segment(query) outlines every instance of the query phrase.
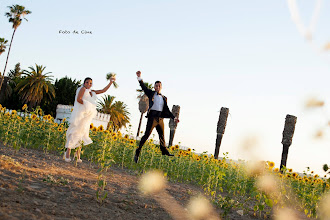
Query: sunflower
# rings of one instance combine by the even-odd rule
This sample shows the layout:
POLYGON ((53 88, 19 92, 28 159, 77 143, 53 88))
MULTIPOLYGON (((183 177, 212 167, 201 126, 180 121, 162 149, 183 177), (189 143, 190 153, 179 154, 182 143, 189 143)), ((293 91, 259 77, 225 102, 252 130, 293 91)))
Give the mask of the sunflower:
POLYGON ((290 173, 294 170, 290 168, 289 170, 288 168, 288 172, 290 172, 290 173))
POLYGON ((34 121, 37 117, 37 115, 33 114, 32 116, 31 114, 31 117, 34 121))
POLYGON ((124 137, 126 140, 129 139, 129 135, 127 134, 126 133, 124 137))
POLYGON ((311 171, 311 174, 315 173, 313 172, 315 171, 311 171))
POLYGON ((271 161, 268 162, 269 169, 273 169, 275 165, 275 163, 271 161))
POLYGON ((175 150, 175 146, 171 146, 170 149, 170 150, 174 151, 175 150))
POLYGON ((62 132, 63 130, 61 126, 60 128, 59 126, 58 131, 62 132))
POLYGON ((208 157, 205 153, 203 156, 203 159, 207 159, 208 157))
POLYGON ((188 148, 187 151, 190 152, 191 152, 191 148, 188 148))
POLYGON ((27 109, 27 104, 24 104, 22 108, 23 111, 27 109))
POLYGON ((97 127, 93 127, 92 130, 93 131, 98 131, 98 128, 97 127))
POLYGON ((179 149, 179 145, 175 145, 175 149, 179 149))
POLYGON ((292 176, 295 178, 299 177, 298 176, 298 174, 294 172, 293 174, 292 172, 292 176))
MULTIPOLYGON (((52 116, 48 115, 48 119, 52 118, 50 117, 52 116)), ((64 123, 66 120, 66 118, 64 118, 63 121, 64 123)))
POLYGON ((92 122, 90 125, 90 129, 93 129, 94 126, 92 122))
POLYGON ((200 161, 200 157, 198 157, 197 156, 196 161, 200 161))
POLYGON ((17 111, 16 110, 12 110, 11 114, 14 115, 18 114, 17 113, 17 111))
POLYGON ((318 178, 319 176, 317 173, 315 176, 314 174, 314 178, 318 178))
POLYGON ((275 172, 279 172, 279 168, 275 168, 274 170, 275 172))
POLYGON ((291 174, 286 174, 286 177, 290 178, 291 176, 291 174))
POLYGON ((109 130, 104 130, 104 133, 109 134, 110 133, 109 130))
POLYGON ((135 142, 135 141, 131 139, 130 142, 130 144, 134 144, 135 142))
POLYGON ((103 131, 104 130, 103 125, 101 125, 98 127, 98 131, 103 131))

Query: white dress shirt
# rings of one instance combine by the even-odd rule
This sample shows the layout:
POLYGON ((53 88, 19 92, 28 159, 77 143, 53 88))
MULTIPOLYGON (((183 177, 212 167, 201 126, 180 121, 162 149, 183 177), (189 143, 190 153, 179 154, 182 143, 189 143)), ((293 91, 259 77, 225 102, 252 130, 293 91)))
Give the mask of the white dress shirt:
POLYGON ((150 109, 150 110, 163 111, 164 104, 164 100, 162 96, 163 95, 158 95, 156 91, 153 98, 153 104, 151 108, 150 109))

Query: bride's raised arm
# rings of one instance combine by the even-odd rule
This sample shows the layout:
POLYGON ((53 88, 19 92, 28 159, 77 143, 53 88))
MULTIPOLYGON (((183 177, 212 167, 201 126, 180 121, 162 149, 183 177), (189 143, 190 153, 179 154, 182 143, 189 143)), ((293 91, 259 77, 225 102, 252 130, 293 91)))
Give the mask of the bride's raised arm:
POLYGON ((110 87, 112 83, 113 85, 113 83, 116 79, 115 78, 111 78, 109 84, 101 90, 91 90, 93 91, 97 94, 100 94, 106 92, 110 87))

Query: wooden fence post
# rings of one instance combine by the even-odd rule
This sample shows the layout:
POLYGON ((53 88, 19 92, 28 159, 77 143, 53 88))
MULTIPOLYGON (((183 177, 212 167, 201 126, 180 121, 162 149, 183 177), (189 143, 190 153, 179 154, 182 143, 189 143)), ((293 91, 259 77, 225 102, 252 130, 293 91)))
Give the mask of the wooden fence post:
POLYGON ((217 159, 218 159, 219 151, 220 151, 220 147, 223 135, 224 134, 227 122, 228 115, 229 113, 229 109, 224 107, 222 107, 220 111, 219 120, 218 119, 217 130, 217 135, 215 149, 214 158, 217 159))
POLYGON ((283 172, 283 167, 286 166, 287 159, 288 155, 288 151, 290 146, 292 143, 292 139, 294 134, 296 121, 297 121, 297 117, 292 115, 286 115, 285 124, 283 132, 283 136, 282 140, 283 148, 280 167, 281 172, 283 172))
MULTIPOLYGON (((172 146, 177 125, 177 122, 174 122, 173 118, 172 120, 171 118, 169 122, 170 132, 169 145, 168 145, 169 147, 172 146)), ((172 112, 176 118, 179 118, 180 110, 180 106, 178 105, 173 105, 172 110, 172 112)))

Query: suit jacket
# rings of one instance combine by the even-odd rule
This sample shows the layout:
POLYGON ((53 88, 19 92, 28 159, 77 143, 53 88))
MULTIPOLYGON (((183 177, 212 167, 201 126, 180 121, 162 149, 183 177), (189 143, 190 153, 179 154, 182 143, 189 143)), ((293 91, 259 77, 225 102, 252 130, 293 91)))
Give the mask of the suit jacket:
MULTIPOLYGON (((147 88, 143 82, 143 80, 140 80, 139 83, 142 89, 147 96, 149 100, 149 107, 148 112, 146 117, 150 116, 149 115, 150 109, 152 106, 154 102, 154 95, 156 91, 151 90, 147 88)), ((163 97, 164 103, 163 112, 162 110, 160 118, 170 118, 174 119, 175 117, 169 109, 167 103, 167 99, 164 95, 160 95, 163 97)))

